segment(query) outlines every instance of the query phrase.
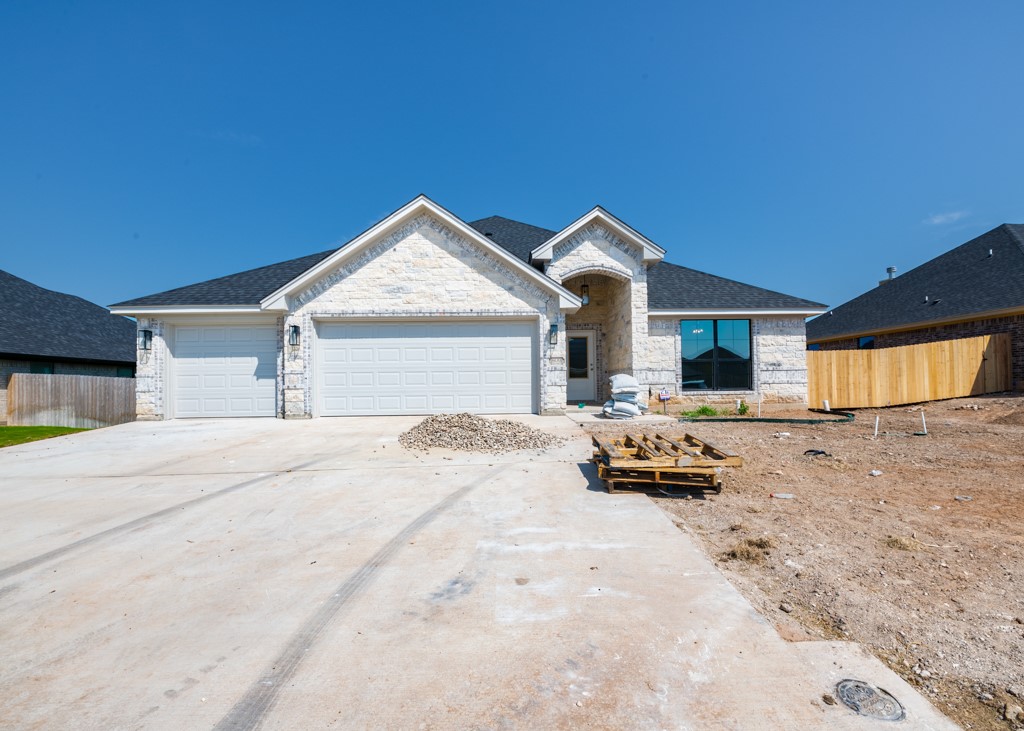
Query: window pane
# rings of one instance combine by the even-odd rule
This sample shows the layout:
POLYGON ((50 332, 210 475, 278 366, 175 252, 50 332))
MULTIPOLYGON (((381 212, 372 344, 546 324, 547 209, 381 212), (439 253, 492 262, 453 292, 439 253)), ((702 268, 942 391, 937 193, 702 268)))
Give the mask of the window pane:
POLYGON ((718 325, 718 338, 719 358, 741 358, 746 359, 750 357, 750 320, 719 320, 718 325))
POLYGON ((584 337, 570 337, 568 341, 568 378, 588 378, 588 354, 587 352, 588 338, 584 337))
POLYGON ((54 363, 34 362, 30 364, 30 373, 35 374, 54 374, 54 363))
POLYGON ((714 345, 714 322, 710 320, 683 320, 681 324, 682 356, 684 361, 702 358, 711 358, 714 345))
POLYGON ((709 361, 703 362, 691 362, 682 363, 682 388, 685 390, 707 390, 713 388, 713 363, 709 361))
POLYGON ((749 389, 751 386, 751 366, 750 361, 720 361, 718 365, 718 389, 749 389))

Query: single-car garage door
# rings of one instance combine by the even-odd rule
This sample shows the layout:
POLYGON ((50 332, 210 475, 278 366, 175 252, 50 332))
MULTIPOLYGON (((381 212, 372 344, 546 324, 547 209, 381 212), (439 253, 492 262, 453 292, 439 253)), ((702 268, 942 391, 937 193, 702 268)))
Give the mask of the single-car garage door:
POLYGON ((209 417, 276 416, 276 383, 277 333, 275 326, 233 326, 176 327, 174 342, 173 386, 174 416, 179 418, 209 417))
POLYGON ((486 322, 413 323, 319 323, 318 332, 317 383, 320 416, 387 414, 424 414, 467 411, 473 413, 533 413, 536 359, 534 350, 536 323, 490 321, 486 322))

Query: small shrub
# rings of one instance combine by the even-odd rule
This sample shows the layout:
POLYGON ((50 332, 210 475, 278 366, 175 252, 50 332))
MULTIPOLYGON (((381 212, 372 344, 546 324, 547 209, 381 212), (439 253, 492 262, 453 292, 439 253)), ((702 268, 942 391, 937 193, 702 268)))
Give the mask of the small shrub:
POLYGON ((749 405, 743 400, 742 400, 737 411, 740 416, 744 416, 748 414, 750 409, 749 405))

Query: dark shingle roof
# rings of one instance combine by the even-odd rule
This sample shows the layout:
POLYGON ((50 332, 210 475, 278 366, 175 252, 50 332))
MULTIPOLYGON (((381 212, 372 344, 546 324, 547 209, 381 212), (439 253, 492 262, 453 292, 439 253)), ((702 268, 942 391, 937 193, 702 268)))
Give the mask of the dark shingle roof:
POLYGON ((528 263, 530 262, 530 252, 554 236, 557 232, 508 219, 500 216, 492 216, 469 223, 469 225, 495 242, 515 256, 528 263))
POLYGON ((807 340, 813 341, 881 331, 923 323, 962 318, 989 311, 1024 307, 1024 224, 1004 224, 879 286, 807 323, 807 340))
MULTIPOLYGON (((824 305, 663 262, 649 267, 648 280, 649 308, 654 309, 797 309, 820 308, 824 305)), ((119 303, 112 306, 121 307, 212 305, 256 305, 265 297, 319 263, 338 249, 328 251, 119 303)), ((468 223, 473 228, 516 257, 529 264, 531 251, 555 236, 557 232, 523 223, 499 216, 492 216, 468 223)))
POLYGON ((824 308, 822 304, 735 281, 662 261, 648 268, 648 305, 650 310, 701 309, 810 309, 824 308))
POLYGON ((135 363, 135 323, 124 317, 110 314, 106 309, 75 296, 44 289, 0 269, 0 354, 29 356, 58 360, 80 360, 135 363))
POLYGON ((326 251, 170 290, 118 303, 111 307, 146 306, 233 305, 258 305, 261 300, 314 266, 338 249, 326 251))

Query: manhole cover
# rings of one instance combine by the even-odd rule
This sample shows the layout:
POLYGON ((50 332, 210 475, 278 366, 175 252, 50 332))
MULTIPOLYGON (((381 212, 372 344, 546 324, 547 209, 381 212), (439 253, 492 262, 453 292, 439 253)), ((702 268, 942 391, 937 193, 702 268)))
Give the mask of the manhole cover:
POLYGON ((898 700, 886 691, 861 681, 852 679, 846 679, 839 682, 836 687, 836 695, 844 704, 861 715, 881 720, 900 721, 905 718, 905 710, 898 700))

